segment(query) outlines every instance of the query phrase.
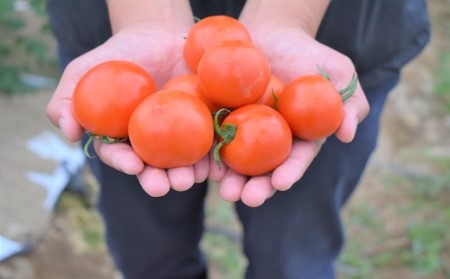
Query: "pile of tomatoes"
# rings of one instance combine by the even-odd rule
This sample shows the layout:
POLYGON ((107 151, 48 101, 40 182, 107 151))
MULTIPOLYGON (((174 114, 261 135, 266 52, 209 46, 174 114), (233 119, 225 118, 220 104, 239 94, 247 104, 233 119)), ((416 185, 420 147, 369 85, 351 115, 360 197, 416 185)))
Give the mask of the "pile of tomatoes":
POLYGON ((306 140, 315 140, 327 137, 335 133, 343 119, 343 100, 351 95, 355 89, 357 81, 354 77, 349 86, 340 92, 336 90, 325 74, 300 77, 286 84, 273 74, 267 58, 253 43, 248 30, 236 19, 226 16, 211 16, 197 22, 191 29, 186 38, 183 53, 184 59, 191 73, 173 77, 159 90, 152 77, 141 67, 129 61, 107 61, 91 69, 81 78, 74 91, 72 102, 74 116, 78 122, 93 138, 98 137, 108 142, 128 140, 136 154, 147 164, 159 168, 170 168, 193 165, 213 150, 215 161, 222 162, 241 175, 254 176, 269 173, 288 158, 294 137, 306 140))

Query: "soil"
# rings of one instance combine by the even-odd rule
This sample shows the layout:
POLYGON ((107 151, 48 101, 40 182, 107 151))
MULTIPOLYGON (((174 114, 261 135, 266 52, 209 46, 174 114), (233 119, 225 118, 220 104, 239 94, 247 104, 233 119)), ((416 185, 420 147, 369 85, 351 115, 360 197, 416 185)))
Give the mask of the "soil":
MULTIPOLYGON (((392 235, 397 234, 399 225, 395 221, 394 211, 385 210, 386 202, 397 203, 408 202, 400 195, 388 195, 384 189, 376 186, 383 183, 381 173, 388 171, 394 171, 401 175, 419 174, 433 174, 437 171, 432 168, 422 156, 424 150, 440 156, 450 157, 450 116, 443 109, 439 99, 434 93, 436 68, 440 57, 439 53, 450 50, 450 37, 448 21, 450 17, 450 2, 446 0, 434 0, 429 2, 433 33, 432 41, 422 53, 403 70, 401 83, 394 89, 389 98, 383 114, 381 132, 377 149, 370 162, 359 188, 348 205, 367 202, 379 209, 392 235), (392 200, 395 196, 399 200, 392 200)), ((44 216, 30 216, 33 220, 49 224, 42 238, 35 249, 30 253, 16 256, 0 264, 0 278, 7 279, 83 279, 90 278, 103 279, 120 278, 113 265, 105 249, 89 250, 79 249, 71 236, 71 228, 64 216, 48 214, 44 216)), ((19 119, 32 113, 40 115, 37 111, 43 110, 51 92, 39 92, 25 97, 31 108, 31 112, 10 111, 5 115, 5 109, 0 110, 1 118, 19 119)), ((34 121, 20 121, 20 126, 15 126, 13 130, 23 134, 21 131, 34 130, 34 121)), ((412 275, 400 269, 383 278, 416 278, 412 275)), ((0 96, 0 103, 7 103, 6 97, 0 96)), ((0 154, 7 154, 2 149, 0 154)), ((2 148, 9 148, 2 144, 2 148)))

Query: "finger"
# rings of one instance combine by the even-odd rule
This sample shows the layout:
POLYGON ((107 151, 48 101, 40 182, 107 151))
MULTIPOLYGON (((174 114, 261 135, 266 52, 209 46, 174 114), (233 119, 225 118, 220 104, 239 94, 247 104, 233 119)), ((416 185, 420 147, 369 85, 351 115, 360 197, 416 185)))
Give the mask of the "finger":
POLYGON ((127 174, 134 175, 138 174, 142 172, 144 168, 144 164, 142 160, 138 157, 129 144, 125 143, 110 143, 112 144, 102 143, 100 140, 96 139, 94 141, 94 147, 97 154, 102 161, 109 166, 119 171, 123 172, 127 174))
POLYGON ((209 156, 205 156, 204 158, 195 164, 194 165, 194 169, 195 183, 200 183, 204 181, 208 178, 210 166, 209 163, 209 156))
POLYGON ((149 195, 153 197, 160 197, 166 195, 170 190, 170 184, 169 179, 165 170, 156 168, 146 165, 143 171, 139 174, 137 176, 143 190, 149 195))
POLYGON ((171 188, 177 191, 185 191, 191 188, 195 182, 195 179, 194 170, 193 166, 188 166, 186 167, 180 167, 169 169, 167 170, 167 174, 171 188))
MULTIPOLYGON (((339 128, 335 133, 337 138, 343 142, 351 142, 354 138, 358 125, 367 115, 369 111, 369 104, 364 92, 358 80, 354 94, 344 101, 344 118, 339 128)), ((341 55, 332 62, 339 63, 332 65, 334 70, 330 74, 331 80, 338 91, 348 87, 350 84, 352 79, 352 75, 356 75, 356 71, 351 60, 345 56, 341 55), (336 71, 337 69, 341 70, 336 71)))
POLYGON ((245 185, 242 191, 241 196, 241 201, 245 204, 250 207, 257 207, 263 204, 268 198, 272 197, 276 190, 272 187, 271 180, 271 176, 256 176, 258 177, 253 177, 249 179, 249 180, 245 185))
POLYGON ((230 169, 228 169, 220 182, 220 188, 219 192, 221 197, 225 200, 231 202, 235 202, 240 200, 242 191, 247 180, 247 178, 237 173, 230 169))
POLYGON ((76 141, 80 140, 83 134, 83 129, 76 121, 72 113, 72 95, 77 82, 81 75, 75 68, 74 66, 69 65, 64 72, 59 83, 46 108, 46 114, 50 121, 56 126, 60 128, 66 138, 71 141, 76 141))
POLYGON ((322 144, 325 142, 323 141, 310 141, 294 140, 291 151, 287 159, 278 167, 273 171, 271 179, 272 186, 277 190, 283 191, 287 190, 297 181, 302 177, 306 170, 309 166, 318 153, 322 144))
POLYGON ((370 109, 368 101, 359 83, 354 94, 350 98, 345 101, 344 106, 344 117, 342 122, 339 128, 336 133, 336 137, 343 142, 347 143, 352 141, 356 133, 358 124, 368 115, 370 109))

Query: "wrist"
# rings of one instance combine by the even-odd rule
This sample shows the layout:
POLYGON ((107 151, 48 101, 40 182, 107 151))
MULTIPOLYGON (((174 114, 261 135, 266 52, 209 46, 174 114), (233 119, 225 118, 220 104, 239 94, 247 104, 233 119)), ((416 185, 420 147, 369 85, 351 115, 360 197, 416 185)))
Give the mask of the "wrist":
POLYGON ((240 20, 251 30, 277 27, 292 28, 300 29, 314 38, 316 34, 323 17, 331 0, 248 0, 241 15, 240 20))
POLYGON ((129 0, 125 1, 121 0, 107 0, 107 3, 112 30, 113 34, 126 30, 162 30, 174 33, 186 33, 191 25, 193 24, 193 15, 188 1, 172 0, 157 1, 139 0, 129 0))

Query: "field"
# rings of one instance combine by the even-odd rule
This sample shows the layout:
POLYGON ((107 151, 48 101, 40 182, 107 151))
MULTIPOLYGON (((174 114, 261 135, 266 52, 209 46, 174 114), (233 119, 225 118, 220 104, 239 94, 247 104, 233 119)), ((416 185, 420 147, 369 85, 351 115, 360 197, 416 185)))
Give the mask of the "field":
MULTIPOLYGON (((433 31, 432 41, 422 53, 403 70, 401 83, 392 91, 383 115, 381 133, 378 146, 360 185, 343 212, 346 227, 347 243, 337 265, 339 279, 373 279, 418 278, 441 279, 450 278, 450 132, 450 2, 446 0, 430 0, 429 5, 433 31)), ((66 279, 89 278, 104 279, 121 278, 114 268, 104 243, 101 219, 95 209, 95 196, 97 185, 86 169, 84 175, 88 191, 83 193, 67 191, 61 196, 50 223, 36 247, 28 253, 16 256, 0 264, 0 278, 9 279, 66 279)), ((58 70, 53 39, 46 23, 42 1, 36 0, 27 12, 15 12, 0 14, 0 37, 7 40, 0 40, 0 102, 7 100, 25 100, 37 110, 43 110, 58 77, 58 70)), ((232 279, 241 278, 245 268, 246 261, 240 249, 240 229, 232 205, 219 199, 216 185, 211 185, 207 205, 206 231, 202 243, 205 252, 208 256, 212 279, 232 279)), ((7 11, 9 0, 0 3, 0 11, 7 11)), ((15 120, 15 115, 1 115, 15 120)))

